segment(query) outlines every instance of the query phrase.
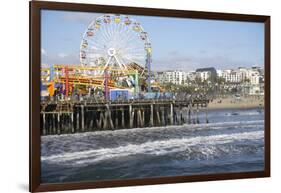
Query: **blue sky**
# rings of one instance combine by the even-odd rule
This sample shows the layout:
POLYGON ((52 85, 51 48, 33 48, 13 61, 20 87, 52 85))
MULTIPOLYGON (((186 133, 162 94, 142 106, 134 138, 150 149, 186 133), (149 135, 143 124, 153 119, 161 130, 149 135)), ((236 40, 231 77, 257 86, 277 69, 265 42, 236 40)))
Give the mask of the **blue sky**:
MULTIPOLYGON (((152 70, 194 70, 201 67, 214 67, 218 69, 234 69, 241 66, 247 67, 264 65, 264 26, 262 23, 246 22, 220 21, 215 20, 187 19, 164 17, 138 16, 130 16, 140 22, 143 28, 147 31, 150 38, 153 50, 152 59, 152 70)), ((52 64, 56 63, 63 64, 79 64, 79 49, 82 36, 88 25, 91 21, 102 14, 77 12, 43 10, 41 14, 41 48, 42 64, 52 64)))

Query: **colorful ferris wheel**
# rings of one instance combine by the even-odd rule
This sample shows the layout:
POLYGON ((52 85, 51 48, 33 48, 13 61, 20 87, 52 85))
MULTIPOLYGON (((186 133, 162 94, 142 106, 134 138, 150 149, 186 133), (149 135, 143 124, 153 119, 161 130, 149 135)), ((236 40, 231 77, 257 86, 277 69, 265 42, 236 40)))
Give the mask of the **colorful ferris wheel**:
POLYGON ((126 71, 130 64, 136 64, 142 67, 148 72, 148 79, 149 79, 152 49, 148 34, 143 28, 140 23, 128 16, 122 15, 105 14, 93 20, 86 29, 81 42, 80 49, 80 61, 82 66, 95 67, 101 67, 100 73, 104 73, 104 70, 110 67, 126 71))

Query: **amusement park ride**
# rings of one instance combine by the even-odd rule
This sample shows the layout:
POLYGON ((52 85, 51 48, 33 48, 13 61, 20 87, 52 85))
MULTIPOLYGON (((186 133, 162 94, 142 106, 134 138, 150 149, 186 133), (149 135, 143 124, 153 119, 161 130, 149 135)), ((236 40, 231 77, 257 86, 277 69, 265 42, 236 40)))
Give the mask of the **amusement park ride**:
POLYGON ((89 90, 98 88, 103 90, 105 99, 108 99, 110 90, 115 89, 122 89, 127 90, 137 96, 142 89, 151 92, 151 63, 152 49, 148 34, 138 22, 128 16, 107 14, 99 17, 93 20, 85 31, 80 46, 80 64, 56 64, 52 65, 48 68, 41 68, 41 84, 47 86, 47 95, 52 96, 56 94, 55 90, 61 87, 66 98, 78 90, 79 94, 87 93, 89 90))
MULTIPOLYGON (((199 122, 199 108, 206 108, 209 100, 202 98, 193 98, 187 95, 178 95, 170 90, 165 90, 161 88, 160 84, 155 81, 151 81, 151 57, 152 51, 147 32, 143 30, 142 26, 137 22, 127 16, 106 14, 92 21, 84 33, 80 46, 80 64, 53 64, 46 68, 41 68, 41 80, 40 131, 42 135, 47 135, 105 130, 148 127, 172 125, 181 125, 187 123, 195 122, 195 114, 193 108, 196 108, 196 118, 198 124, 199 122)), ((207 115, 206 110, 206 122, 208 122, 207 115)))

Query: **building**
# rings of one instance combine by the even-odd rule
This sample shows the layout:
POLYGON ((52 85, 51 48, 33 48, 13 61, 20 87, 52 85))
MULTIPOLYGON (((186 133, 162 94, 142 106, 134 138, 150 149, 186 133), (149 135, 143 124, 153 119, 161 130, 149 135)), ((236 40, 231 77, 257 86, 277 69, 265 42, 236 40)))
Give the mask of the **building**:
MULTIPOLYGON (((170 71, 154 72, 154 80, 160 83, 172 83, 178 85, 185 85, 194 84, 197 78, 203 81, 212 82, 216 82, 217 78, 223 79, 226 84, 232 84, 232 86, 239 88, 243 93, 253 95, 262 95, 264 91, 264 72, 262 68, 258 67, 247 68, 243 67, 239 67, 238 69, 218 70, 214 68, 201 68, 194 71, 185 72, 180 70, 170 71)), ((230 85, 226 85, 227 88, 230 85)))
POLYGON ((216 70, 217 74, 217 77, 220 78, 223 76, 223 71, 221 70, 216 70))
POLYGON ((188 77, 186 77, 188 82, 194 82, 196 79, 197 75, 195 71, 190 71, 186 73, 186 76, 188 77))
POLYGON ((203 81, 201 82, 206 81, 211 79, 211 72, 209 71, 204 71, 202 72, 197 72, 197 77, 201 79, 199 80, 203 81))
POLYGON ((236 70, 229 70, 217 71, 218 77, 222 77, 225 81, 227 83, 231 83, 240 84, 240 86, 242 86, 243 91, 245 94, 254 95, 263 95, 264 89, 264 80, 263 69, 259 67, 246 68, 244 67, 240 67, 236 70))
POLYGON ((224 70, 222 73, 222 78, 226 81, 224 82, 233 83, 241 83, 242 81, 242 77, 243 77, 241 72, 238 70, 224 70))
POLYGON ((248 74, 248 78, 250 82, 252 85, 256 85, 262 83, 262 80, 263 78, 258 70, 254 69, 250 69, 252 70, 249 70, 248 74))
POLYGON ((169 72, 165 72, 166 76, 166 81, 169 82, 174 83, 172 84, 182 85, 186 83, 187 77, 186 73, 182 71, 167 71, 169 72))
POLYGON ((182 85, 187 83, 187 73, 183 71, 179 71, 178 70, 174 71, 168 71, 160 72, 156 72, 155 76, 155 80, 161 83, 171 83, 179 85, 182 85))
POLYGON ((217 72, 215 68, 211 67, 207 68, 202 68, 196 69, 196 72, 199 78, 201 78, 202 81, 211 80, 209 81, 215 82, 217 78, 217 72))
POLYGON ((160 83, 164 83, 165 81, 165 79, 164 72, 160 71, 160 72, 155 71, 153 74, 154 78, 154 80, 160 83))
POLYGON ((243 67, 238 67, 238 72, 239 72, 241 77, 241 81, 242 83, 246 81, 247 81, 248 77, 248 72, 249 70, 247 68, 243 67))

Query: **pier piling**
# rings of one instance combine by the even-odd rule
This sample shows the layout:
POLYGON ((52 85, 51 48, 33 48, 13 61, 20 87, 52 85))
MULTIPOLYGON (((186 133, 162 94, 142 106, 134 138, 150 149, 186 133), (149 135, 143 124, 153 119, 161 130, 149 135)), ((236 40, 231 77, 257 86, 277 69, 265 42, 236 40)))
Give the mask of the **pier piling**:
POLYGON ((83 133, 85 131, 84 120, 84 107, 85 106, 81 105, 81 128, 83 133))
POLYGON ((150 126, 153 127, 154 125, 154 119, 153 115, 154 111, 153 108, 153 104, 151 104, 150 107, 150 126))
POLYGON ((53 102, 42 103, 41 110, 41 135, 48 135, 91 131, 127 128, 147 127, 171 125, 181 125, 185 123, 192 124, 199 124, 199 111, 201 107, 205 113, 206 124, 209 122, 207 105, 209 101, 205 100, 192 100, 160 99, 143 100, 120 101, 116 102, 100 101, 85 101, 81 102, 65 101, 51 101, 53 102))
POLYGON ((174 123, 174 114, 173 107, 173 103, 171 103, 170 106, 170 124, 173 125, 174 123))
POLYGON ((206 116, 206 123, 209 123, 208 116, 208 111, 207 104, 205 108, 206 116))
POLYGON ((124 112, 124 108, 121 108, 121 112, 122 120, 121 119, 122 128, 125 128, 125 123, 124 112))
POLYGON ((199 124, 199 104, 197 104, 196 115, 196 123, 199 124))

